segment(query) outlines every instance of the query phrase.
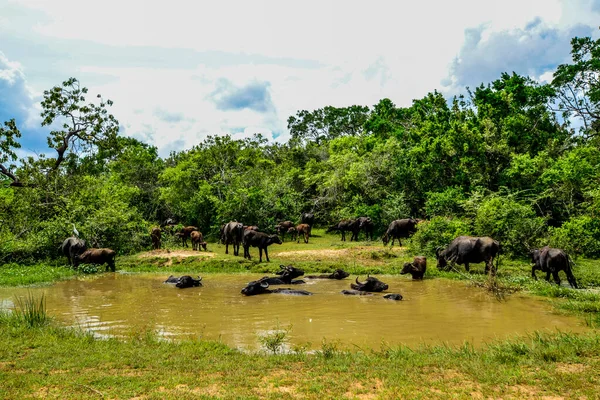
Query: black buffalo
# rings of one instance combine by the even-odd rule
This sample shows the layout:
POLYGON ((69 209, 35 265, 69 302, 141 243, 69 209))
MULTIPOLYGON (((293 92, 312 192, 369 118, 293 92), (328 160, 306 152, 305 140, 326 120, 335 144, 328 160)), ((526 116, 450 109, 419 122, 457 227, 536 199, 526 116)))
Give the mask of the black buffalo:
POLYGON ((400 294, 395 294, 391 293, 393 294, 387 294, 382 298, 392 300, 399 301, 403 299, 403 296, 400 294))
POLYGON ((346 272, 340 269, 336 269, 332 274, 312 275, 305 276, 306 279, 335 279, 340 280, 345 278, 349 276, 349 273, 346 272))
POLYGON ((262 282, 266 282, 270 285, 295 284, 303 284, 306 282, 302 280, 293 280, 296 278, 304 275, 304 271, 294 267, 290 265, 288 266, 280 265, 280 270, 276 273, 280 277, 268 277, 266 276, 260 279, 262 282))
POLYGON ((368 296, 372 296, 373 294, 369 292, 365 291, 353 290, 342 290, 341 293, 345 295, 351 295, 368 296))
POLYGON ((412 234, 416 232, 416 228, 418 223, 418 219, 409 218, 405 219, 400 219, 392 221, 389 225, 387 229, 382 238, 384 245, 387 245, 391 238, 391 246, 393 246, 396 239, 398 240, 400 246, 402 246, 400 238, 408 238, 412 234))
POLYGON ((464 264, 467 272, 469 271, 469 264, 485 262, 485 272, 495 274, 497 269, 498 259, 496 259, 496 267, 493 266, 493 260, 500 252, 500 246, 499 242, 489 237, 482 237, 460 236, 452 241, 444 250, 436 249, 437 268, 441 270, 448 270, 454 264, 464 264))
POLYGON ((403 268, 400 274, 411 274, 414 280, 422 279, 426 271, 426 257, 422 256, 415 256, 412 263, 404 263, 403 268))
POLYGON ((298 295, 313 295, 309 292, 304 290, 295 290, 288 288, 269 289, 269 283, 263 277, 261 280, 249 282, 246 287, 241 290, 241 293, 247 296, 262 294, 279 293, 283 294, 298 295))
POLYGON ((243 235, 244 231, 242 223, 232 221, 224 226, 223 230, 222 239, 226 246, 226 254, 228 254, 228 247, 231 243, 233 246, 234 255, 237 256, 239 255, 239 248, 242 243, 243 239, 243 235))
POLYGON ((373 292, 381 292, 388 289, 388 285, 377 279, 378 278, 368 276, 366 281, 362 282, 362 283, 358 281, 358 276, 355 280, 356 284, 352 284, 350 285, 352 289, 360 291, 373 292))
POLYGON ((563 250, 546 246, 545 247, 531 251, 531 260, 533 264, 532 269, 532 277, 537 281, 537 277, 535 271, 540 270, 546 273, 546 281, 549 281, 551 273, 556 284, 560 285, 561 281, 558 274, 559 271, 564 271, 567 277, 569 284, 574 288, 578 288, 576 280, 572 272, 571 263, 569 257, 563 250))
POLYGON ((68 259, 70 265, 74 265, 74 261, 75 257, 83 253, 87 248, 85 241, 76 237, 72 236, 64 240, 60 248, 63 253, 68 259))
POLYGON ((350 241, 355 239, 357 240, 360 227, 359 225, 359 221, 355 219, 345 219, 332 226, 327 229, 326 234, 335 231, 339 231, 341 234, 341 240, 346 242, 346 232, 351 232, 351 236, 350 241))
POLYGON ((250 247, 259 247, 259 262, 262 262, 263 249, 265 254, 267 262, 270 262, 267 248, 272 244, 282 244, 281 239, 276 235, 269 235, 265 233, 249 230, 248 230, 243 233, 243 239, 244 257, 250 259, 250 255, 249 250, 250 247))
POLYGON ((373 238, 373 233, 374 225, 370 217, 359 217, 358 219, 357 217, 358 227, 358 231, 356 235, 355 240, 358 241, 358 235, 360 231, 364 231, 366 240, 372 240, 373 238))
POLYGON ((170 284, 175 284, 176 287, 181 288, 185 288, 203 286, 202 282, 202 277, 199 276, 197 280, 188 275, 180 276, 182 277, 176 277, 171 275, 163 282, 170 284))

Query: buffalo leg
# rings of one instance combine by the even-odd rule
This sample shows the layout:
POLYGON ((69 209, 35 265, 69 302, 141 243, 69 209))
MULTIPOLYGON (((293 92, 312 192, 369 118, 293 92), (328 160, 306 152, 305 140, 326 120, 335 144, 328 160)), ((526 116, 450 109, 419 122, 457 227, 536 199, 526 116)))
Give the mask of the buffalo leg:
POLYGON ((401 241, 399 236, 398 238, 399 246, 402 246, 401 241))
POLYGON ((262 257, 263 251, 262 247, 259 247, 259 262, 262 262, 262 257))
POLYGON ((266 246, 264 249, 264 250, 266 258, 266 261, 269 262, 270 262, 268 254, 268 250, 266 246))
POLYGON ((537 281, 538 280, 537 277, 535 270, 536 271, 535 265, 533 268, 532 266, 532 269, 531 274, 533 279, 537 281))
POLYGON ((571 287, 576 289, 578 288, 576 280, 571 270, 569 269, 568 269, 565 271, 567 276, 568 281, 571 286, 571 287))
POLYGON ((465 268, 466 272, 470 272, 470 268, 469 263, 465 262, 465 268))
POLYGON ((229 242, 227 241, 225 242, 226 246, 226 254, 228 254, 228 248, 229 242))
POLYGON ((546 277, 545 279, 548 283, 550 280, 550 278, 551 272, 549 271, 546 272, 546 277))
POLYGON ((556 284, 560 286, 561 281, 559 275, 558 276, 558 271, 556 271, 552 273, 553 278, 556 284))

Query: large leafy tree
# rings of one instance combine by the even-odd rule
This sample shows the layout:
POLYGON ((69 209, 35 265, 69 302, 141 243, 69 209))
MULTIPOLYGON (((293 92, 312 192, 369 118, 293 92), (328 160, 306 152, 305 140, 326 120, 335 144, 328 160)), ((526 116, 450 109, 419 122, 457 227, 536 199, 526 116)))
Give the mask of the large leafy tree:
POLYGON ((11 187, 36 186, 44 183, 50 175, 57 171, 69 154, 88 150, 102 143, 111 141, 116 138, 119 129, 118 122, 113 115, 108 113, 108 108, 113 104, 111 100, 105 100, 98 94, 99 103, 86 102, 87 88, 81 86, 79 81, 73 77, 62 83, 62 84, 44 92, 42 104, 42 126, 47 126, 51 129, 47 141, 50 148, 56 151, 56 157, 47 158, 43 155, 38 159, 20 160, 24 167, 20 169, 20 174, 15 171, 15 165, 4 165, 10 161, 16 161, 15 149, 20 147, 18 140, 21 135, 14 119, 4 123, 4 127, 0 128, 0 173, 11 181, 11 187))
POLYGON ((572 48, 571 52, 573 64, 563 64, 558 66, 551 84, 557 89, 558 110, 563 112, 565 119, 573 116, 579 118, 582 124, 581 131, 584 137, 597 136, 600 132, 600 39, 594 41, 591 37, 576 37, 571 40, 572 48))

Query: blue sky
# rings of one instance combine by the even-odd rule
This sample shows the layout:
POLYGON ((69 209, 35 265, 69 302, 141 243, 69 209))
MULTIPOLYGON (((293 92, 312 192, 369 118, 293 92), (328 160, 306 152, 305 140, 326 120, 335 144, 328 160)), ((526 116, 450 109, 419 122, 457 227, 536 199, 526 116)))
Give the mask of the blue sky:
POLYGON ((96 92, 116 102, 111 110, 121 123, 122 133, 156 145, 163 156, 174 150, 190 148, 210 134, 228 134, 242 138, 259 132, 271 140, 287 141, 287 118, 298 110, 358 104, 371 106, 386 96, 402 107, 436 89, 449 96, 498 78, 503 71, 525 74, 539 80, 549 79, 556 65, 569 61, 570 39, 574 36, 598 36, 600 0, 506 0, 502 2, 478 0, 405 2, 308 0, 294 3, 273 0, 251 1, 140 1, 0 0, 0 122, 15 117, 23 133, 21 154, 46 151, 46 129, 39 127, 39 102, 43 91, 73 76, 90 89, 91 99, 96 92))

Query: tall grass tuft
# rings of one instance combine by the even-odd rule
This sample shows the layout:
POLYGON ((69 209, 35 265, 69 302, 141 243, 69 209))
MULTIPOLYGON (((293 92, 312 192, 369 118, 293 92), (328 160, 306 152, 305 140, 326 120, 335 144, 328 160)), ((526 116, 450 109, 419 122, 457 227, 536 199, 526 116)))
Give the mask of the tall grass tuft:
POLYGON ((46 299, 43 293, 38 299, 31 292, 25 297, 16 297, 14 315, 17 320, 28 327, 31 328, 41 327, 46 325, 50 322, 50 318, 47 313, 46 308, 46 299))

